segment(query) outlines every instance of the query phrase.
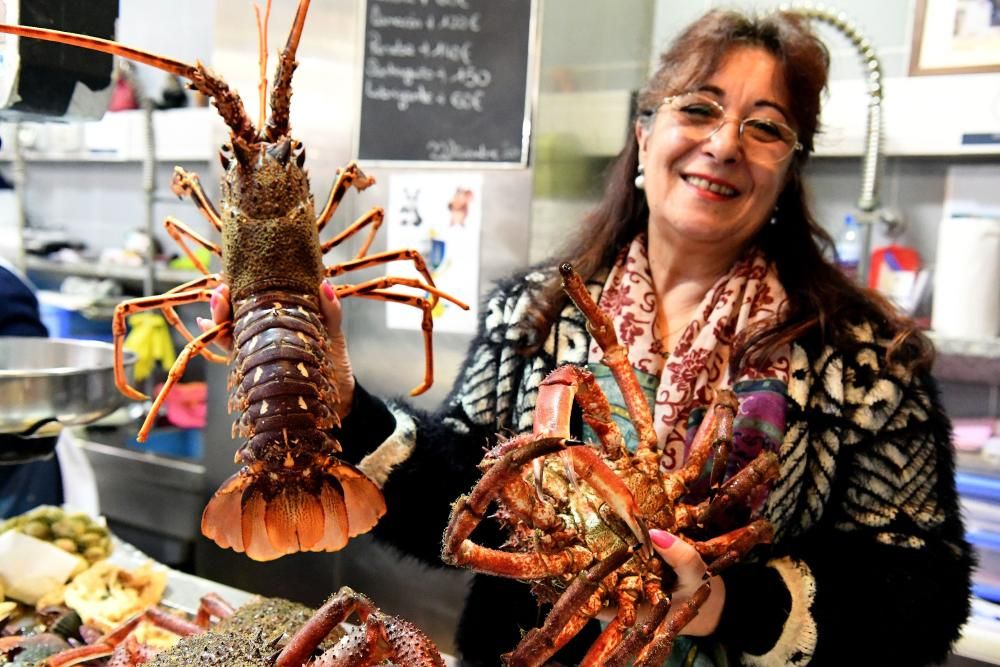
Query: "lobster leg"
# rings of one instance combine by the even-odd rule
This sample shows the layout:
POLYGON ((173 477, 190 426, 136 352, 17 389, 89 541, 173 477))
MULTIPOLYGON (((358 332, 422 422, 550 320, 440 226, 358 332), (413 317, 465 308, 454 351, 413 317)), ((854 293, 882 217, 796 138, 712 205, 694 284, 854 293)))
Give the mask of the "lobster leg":
MULTIPOLYGON (((366 175, 358 166, 356 162, 352 161, 344 168, 339 171, 338 176, 331 190, 324 208, 317 219, 317 230, 321 232, 333 215, 347 191, 353 185, 358 191, 362 191, 375 183, 375 179, 366 175)), ((337 245, 358 231, 363 225, 355 223, 335 236, 329 243, 331 248, 337 245)), ((381 222, 381 218, 377 221, 372 220, 369 222, 376 222, 376 228, 370 232, 369 244, 374 233, 381 222)))
POLYGON ((222 254, 221 248, 196 232, 187 225, 174 217, 168 216, 164 222, 164 226, 169 235, 175 240, 185 254, 192 262, 198 271, 207 275, 209 271, 200 260, 189 248, 185 242, 184 237, 189 238, 212 253, 221 258, 222 254))
POLYGON ((191 356, 199 354, 210 342, 222 334, 227 333, 233 328, 231 322, 227 322, 215 326, 188 343, 178 356, 168 373, 167 378, 152 405, 143 424, 138 433, 137 438, 138 442, 145 442, 158 413, 159 409, 172 388, 182 376, 191 356))
MULTIPOLYGON (((164 295, 205 287, 211 289, 222 283, 221 274, 210 274, 171 289, 164 295)), ((168 323, 188 341, 193 340, 195 336, 189 331, 172 306, 162 306, 161 311, 168 323)), ((212 362, 219 363, 228 363, 228 354, 217 354, 205 348, 201 352, 202 356, 212 362)))
POLYGON ((421 329, 423 337, 425 362, 424 369, 424 376, 422 384, 410 390, 410 396, 416 396, 422 394, 433 384, 433 348, 432 341, 433 319, 433 304, 427 299, 419 296, 396 293, 384 290, 373 289, 369 291, 354 294, 360 297, 402 304, 422 309, 421 329))
POLYGON ((560 597, 548 614, 542 627, 529 631, 509 656, 507 662, 512 667, 532 667, 543 664, 556 652, 578 633, 586 623, 600 612, 605 591, 601 588, 603 580, 632 556, 631 550, 623 545, 609 556, 578 575, 560 597))
POLYGON ((439 298, 443 297, 447 300, 452 302, 461 308, 467 310, 469 306, 455 297, 444 292, 431 285, 422 282, 416 279, 393 276, 386 276, 352 285, 341 285, 336 288, 340 298, 357 294, 390 288, 397 285, 423 290, 439 298))
MULTIPOLYGON (((137 400, 147 400, 147 396, 129 385, 124 370, 123 344, 127 329, 126 316, 133 313, 147 310, 210 300, 210 288, 195 288, 178 291, 179 287, 162 295, 132 299, 119 303, 115 310, 112 321, 112 329, 114 344, 115 383, 118 388, 125 395, 137 400)), ((218 278, 209 275, 195 282, 207 281, 218 278)))
MULTIPOLYGON (((421 394, 431 386, 433 379, 433 353, 431 336, 433 327, 432 311, 439 297, 443 296, 463 309, 468 309, 467 305, 455 298, 417 280, 397 277, 385 277, 354 285, 346 285, 335 287, 338 297, 354 296, 394 302, 421 308, 423 312, 421 326, 423 333, 425 360, 425 370, 423 383, 411 390, 409 395, 414 396, 421 394), (393 293, 384 289, 398 284, 425 290, 433 295, 431 300, 416 295, 393 293)), ((328 272, 337 268, 331 267, 328 272)))
POLYGON ((324 254, 366 226, 372 225, 364 242, 356 255, 356 260, 365 257, 376 235, 384 220, 384 210, 380 207, 374 207, 351 224, 335 237, 321 244, 321 253, 324 254))
MULTIPOLYGON (((369 256, 364 256, 359 251, 359 258, 326 268, 324 275, 328 277, 334 277, 348 272, 394 261, 412 261, 414 269, 419 272, 429 285, 434 286, 434 281, 423 257, 416 250, 406 249, 395 251, 388 251, 369 256)), ((437 296, 432 299, 432 306, 437 304, 437 296)))
POLYGON ((182 167, 175 167, 170 189, 179 197, 189 196, 203 216, 209 221, 218 232, 222 233, 222 221, 212 202, 206 195, 201 185, 197 174, 185 171, 182 167))

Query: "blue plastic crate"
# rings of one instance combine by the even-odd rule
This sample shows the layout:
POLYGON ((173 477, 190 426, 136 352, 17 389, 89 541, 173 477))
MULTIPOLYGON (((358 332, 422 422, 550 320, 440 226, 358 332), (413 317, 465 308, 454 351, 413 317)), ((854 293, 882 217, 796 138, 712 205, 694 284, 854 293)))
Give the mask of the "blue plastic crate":
POLYGON ((146 442, 141 443, 133 438, 126 443, 127 447, 138 451, 147 452, 166 456, 193 459, 201 459, 203 451, 203 433, 201 429, 154 429, 149 435, 146 442))
POLYGON ((113 338, 111 320, 95 320, 87 318, 79 312, 40 302, 39 307, 41 320, 48 330, 50 337, 95 340, 111 342, 113 338))

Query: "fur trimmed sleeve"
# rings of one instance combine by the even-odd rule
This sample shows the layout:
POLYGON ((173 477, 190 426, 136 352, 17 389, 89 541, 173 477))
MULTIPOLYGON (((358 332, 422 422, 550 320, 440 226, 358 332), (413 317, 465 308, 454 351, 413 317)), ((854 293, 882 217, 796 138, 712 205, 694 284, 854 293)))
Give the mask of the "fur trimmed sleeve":
MULTIPOLYGON (((478 467, 486 449, 494 444, 498 432, 511 430, 517 388, 524 372, 525 358, 512 353, 520 339, 531 333, 522 324, 524 305, 531 301, 530 276, 500 286, 486 299, 478 329, 451 393, 437 412, 419 411, 401 400, 385 403, 365 393, 360 409, 372 419, 363 426, 370 432, 379 432, 379 441, 362 448, 352 447, 356 457, 368 452, 359 466, 381 486, 387 503, 387 513, 374 530, 375 537, 430 565, 440 565, 441 540, 453 500, 470 490, 482 474, 478 467)), ((358 425, 352 410, 344 425, 345 451, 358 425)))
POLYGON ((790 386, 798 424, 792 424, 781 451, 782 478, 769 500, 768 512, 780 529, 768 565, 777 569, 788 592, 780 635, 767 651, 743 652, 742 663, 756 665, 934 665, 945 658, 970 610, 970 574, 974 560, 964 534, 955 486, 949 422, 942 409, 933 380, 903 366, 885 363, 885 345, 876 342, 869 328, 858 329, 858 348, 840 355, 823 354, 800 379, 810 390, 799 394, 790 386))

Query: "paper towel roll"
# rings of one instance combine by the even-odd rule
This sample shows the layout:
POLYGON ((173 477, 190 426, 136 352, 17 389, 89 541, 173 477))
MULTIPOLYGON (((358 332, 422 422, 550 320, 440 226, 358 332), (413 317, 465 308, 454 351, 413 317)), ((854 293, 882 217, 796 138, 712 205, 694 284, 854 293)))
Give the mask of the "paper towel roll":
POLYGON ((932 327, 938 333, 960 337, 992 337, 1000 335, 1000 219, 977 217, 952 217, 943 221, 939 228, 936 259, 932 313, 932 327))

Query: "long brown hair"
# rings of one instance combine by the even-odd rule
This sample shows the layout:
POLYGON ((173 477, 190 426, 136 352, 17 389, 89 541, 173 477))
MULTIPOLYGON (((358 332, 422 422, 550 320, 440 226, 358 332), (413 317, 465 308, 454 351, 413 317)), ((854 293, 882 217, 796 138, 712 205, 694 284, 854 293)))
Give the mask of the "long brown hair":
MULTIPOLYGON (((797 152, 789 169, 787 183, 778 198, 776 224, 764 224, 754 241, 775 265, 790 302, 785 320, 745 334, 737 343, 732 363, 734 372, 744 364, 765 359, 781 347, 808 334, 817 334, 820 342, 835 344, 850 338, 850 323, 872 318, 895 334, 890 354, 906 350, 905 358, 924 367, 930 365, 932 349, 928 340, 883 297, 850 281, 829 259, 834 242, 810 212, 801 172, 812 152, 819 123, 821 95, 826 86, 829 67, 829 51, 808 26, 808 19, 792 11, 778 11, 756 18, 731 10, 713 10, 689 26, 661 57, 659 66, 637 98, 637 123, 649 123, 664 97, 691 89, 708 79, 731 48, 748 46, 762 48, 774 56, 781 65, 791 104, 790 112, 803 149, 797 152)), ((644 195, 633 183, 638 164, 639 145, 634 133, 630 133, 626 145, 609 167, 602 199, 584 218, 569 246, 557 257, 572 264, 586 280, 610 265, 623 247, 648 226, 649 209, 644 195)), ((540 335, 545 333, 568 301, 557 279, 545 287, 530 316, 540 335)))

